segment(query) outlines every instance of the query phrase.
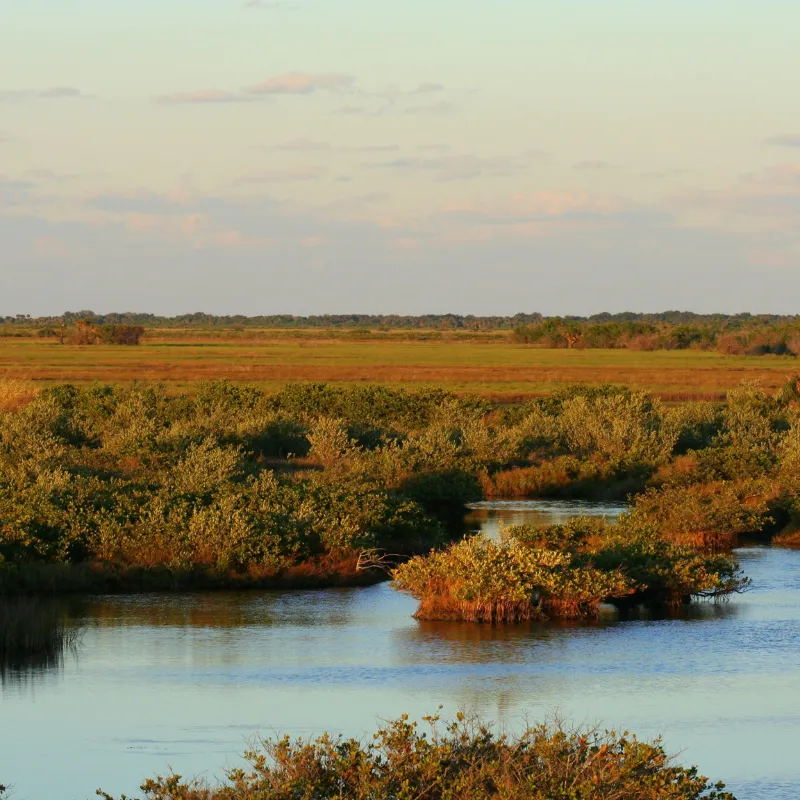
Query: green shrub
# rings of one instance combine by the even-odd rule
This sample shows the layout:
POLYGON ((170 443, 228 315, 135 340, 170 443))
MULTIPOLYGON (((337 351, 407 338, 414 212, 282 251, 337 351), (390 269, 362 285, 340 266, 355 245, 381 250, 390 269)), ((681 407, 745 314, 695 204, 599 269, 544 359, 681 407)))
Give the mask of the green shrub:
POLYGON ((738 535, 760 532, 770 520, 767 512, 769 508, 767 489, 763 483, 753 482, 738 483, 719 481, 685 486, 665 486, 659 490, 651 489, 636 497, 629 515, 633 525, 654 527, 671 540, 704 549, 729 549, 736 544, 738 535))
POLYGON ((579 518, 564 525, 545 527, 513 526, 504 530, 500 543, 481 536, 471 537, 440 551, 413 558, 393 571, 394 587, 420 601, 416 616, 425 619, 460 619, 482 622, 505 622, 552 617, 583 619, 596 616, 601 602, 626 602, 626 598, 663 603, 681 603, 692 597, 721 597, 748 587, 735 562, 723 556, 704 556, 695 549, 672 544, 652 529, 637 528, 627 520, 616 526, 602 520, 579 518))
MULTIPOLYGON (((673 541, 705 549, 730 547, 737 535, 799 516, 800 412, 788 389, 774 399, 752 384, 731 392, 727 406, 693 404, 670 410, 643 394, 615 386, 571 386, 510 413, 493 408, 485 400, 462 398, 437 390, 408 391, 377 386, 337 387, 324 384, 290 384, 274 395, 225 381, 203 384, 195 394, 168 394, 161 386, 53 386, 0 409, 0 554, 14 564, 98 565, 109 570, 165 568, 221 575, 292 570, 308 559, 329 557, 354 563, 361 548, 413 555, 442 544, 461 520, 465 505, 486 496, 574 496, 618 499, 635 492, 635 523, 673 541)), ((559 590, 569 595, 570 570, 589 569, 566 544, 543 547, 573 553, 559 590)), ((535 597, 545 597, 546 584, 540 584, 535 597)))
POLYGON ((562 440, 572 453, 585 457, 597 452, 623 467, 638 465, 657 465, 664 462, 672 452, 678 435, 664 423, 662 408, 659 401, 651 399, 644 393, 610 395, 591 400, 583 396, 578 396, 564 403, 559 419, 562 440))
POLYGON ((482 622, 507 622, 545 618, 550 615, 572 618, 595 617, 599 605, 606 597, 628 595, 636 588, 619 572, 601 572, 588 565, 576 569, 568 552, 532 548, 513 538, 501 545, 482 536, 474 536, 425 556, 418 556, 399 566, 393 573, 394 587, 416 598, 420 604, 415 617, 425 619, 460 619, 482 622))
MULTIPOLYGON (((660 741, 643 742, 627 732, 567 728, 560 723, 534 725, 516 735, 497 733, 479 719, 458 714, 453 723, 441 724, 438 716, 426 717, 427 731, 405 716, 384 725, 364 741, 327 734, 311 739, 285 737, 261 742, 259 748, 245 754, 250 767, 230 770, 224 785, 215 788, 174 775, 146 781, 141 787, 147 800, 327 800, 334 798, 357 798, 365 800, 474 800, 482 798, 501 800, 729 800, 735 800, 722 783, 712 784, 694 768, 678 767, 666 753, 660 741)), ((107 800, 114 800, 109 794, 99 793, 107 800)))

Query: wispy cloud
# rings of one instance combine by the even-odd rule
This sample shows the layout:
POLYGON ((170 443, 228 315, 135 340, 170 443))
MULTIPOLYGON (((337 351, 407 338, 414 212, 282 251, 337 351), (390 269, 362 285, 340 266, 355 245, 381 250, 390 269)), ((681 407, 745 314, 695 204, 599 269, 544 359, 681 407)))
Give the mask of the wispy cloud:
POLYGON ((440 101, 435 103, 411 106, 405 109, 405 114, 423 114, 442 115, 452 113, 456 108, 454 104, 448 101, 440 101))
POLYGON ((431 174, 434 179, 442 182, 473 179, 480 176, 499 177, 517 174, 526 168, 518 159, 501 157, 488 158, 471 155, 458 155, 423 158, 399 158, 391 161, 370 163, 366 166, 413 174, 426 173, 431 174))
POLYGON ((261 184, 302 182, 315 180, 321 177, 325 174, 326 170, 321 167, 303 167, 295 169, 273 169, 241 176, 236 179, 236 183, 241 184, 261 184))
POLYGON ((386 108, 382 108, 377 110, 368 108, 369 107, 354 105, 349 105, 338 108, 337 113, 349 116, 379 116, 386 108))
POLYGON ((354 78, 343 75, 314 75, 303 73, 286 73, 246 87, 239 91, 224 90, 215 88, 175 92, 155 97, 155 102, 168 105, 201 104, 212 105, 226 105, 252 102, 278 95, 308 95, 319 91, 336 92, 346 91, 354 85, 354 78))
POLYGON ((800 164, 794 163, 775 165, 766 169, 760 177, 762 181, 769 185, 783 186, 787 185, 800 187, 800 164))
POLYGON ((443 92, 446 88, 443 84, 435 82, 426 81, 419 84, 415 87, 411 89, 406 89, 393 85, 387 86, 378 91, 372 91, 364 92, 365 96, 379 98, 391 104, 393 104, 404 99, 443 92))
POLYGON ((0 176, 0 210, 4 207, 18 207, 26 204, 30 199, 31 190, 35 188, 33 183, 27 181, 11 180, 0 176))
POLYGON ((135 192, 131 193, 105 193, 91 197, 86 201, 90 206, 100 211, 116 214, 178 214, 186 212, 187 204, 184 198, 150 192, 135 192))
POLYGON ((800 148, 800 133, 796 134, 787 134, 766 138, 765 143, 774 146, 794 148, 800 148))
POLYGON ((74 87, 55 86, 38 92, 38 97, 45 99, 81 98, 86 96, 82 91, 74 87))
POLYGON ((284 142, 273 146, 276 150, 300 152, 322 151, 331 149, 331 145, 325 142, 310 140, 306 138, 299 138, 284 142))
POLYGON ((342 149, 348 152, 363 153, 395 152, 400 150, 399 146, 395 144, 386 144, 384 145, 371 145, 351 146, 343 148, 342 149))
POLYGON ((688 175, 694 171, 683 168, 679 169, 675 169, 651 171, 640 174, 640 177, 646 178, 659 179, 688 175))
MULTIPOLYGON (((361 95, 374 101, 378 101, 379 105, 372 105, 359 110, 365 116, 380 116, 392 110, 402 110, 405 102, 423 96, 427 96, 445 91, 445 85, 436 82, 426 81, 411 89, 407 89, 393 85, 387 86, 377 91, 361 91, 361 95)), ((443 105, 441 102, 427 106, 416 106, 412 109, 427 109, 443 105)), ((411 109, 408 113, 415 113, 411 109)))
POLYGON ((613 169, 617 168, 612 163, 601 160, 584 160, 574 164, 574 169, 586 171, 599 171, 613 169))
POLYGON ((336 74, 313 74, 293 72, 274 76, 245 88, 245 92, 252 95, 301 95, 310 94, 321 91, 330 92, 344 92, 354 87, 355 79, 351 76, 336 74))
POLYGON ((423 82, 416 88, 416 93, 421 94, 425 94, 436 93, 444 91, 445 87, 442 84, 434 82, 423 82))
POLYGON ((86 94, 78 88, 66 86, 55 86, 39 90, 0 90, 0 102, 22 102, 34 100, 86 99, 91 96, 86 94))
POLYGON ((273 149, 285 152, 330 152, 353 153, 381 153, 396 152, 400 149, 397 144, 357 145, 335 145, 326 142, 302 138, 298 138, 274 145, 273 149))
POLYGON ((255 98, 235 92, 215 89, 206 89, 173 93, 159 96, 154 99, 156 103, 170 105, 201 104, 220 105, 252 102, 255 98))

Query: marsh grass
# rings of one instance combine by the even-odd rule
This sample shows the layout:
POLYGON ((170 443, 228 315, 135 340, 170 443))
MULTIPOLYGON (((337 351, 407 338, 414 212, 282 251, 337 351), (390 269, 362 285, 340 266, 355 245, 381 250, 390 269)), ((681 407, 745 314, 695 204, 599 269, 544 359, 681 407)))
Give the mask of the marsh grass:
POLYGON ((109 382, 127 384, 134 381, 162 382, 172 390, 190 387, 204 381, 222 379, 255 384, 275 392, 287 381, 322 381, 350 385, 372 382, 407 387, 434 385, 460 393, 474 393, 506 402, 542 396, 576 381, 598 384, 613 382, 648 390, 671 401, 724 399, 725 390, 734 387, 747 375, 762 379, 764 387, 778 388, 796 367, 796 359, 785 356, 727 356, 695 350, 663 351, 532 349, 509 341, 507 335, 471 339, 463 335, 426 335, 417 341, 395 335, 384 339, 335 338, 315 332, 268 331, 270 337, 252 338, 251 332, 217 331, 206 341, 194 331, 152 330, 138 347, 61 345, 49 339, 0 339, 0 360, 10 377, 29 379, 43 385, 67 380, 74 383, 109 382))
POLYGON ((70 622, 63 605, 56 600, 33 597, 0 597, 0 677, 4 678, 35 669, 59 667, 65 654, 76 649, 80 643, 82 632, 80 627, 70 622))
POLYGON ((38 390, 28 382, 19 378, 0 377, 0 411, 15 411, 20 409, 33 400, 38 392, 38 390))

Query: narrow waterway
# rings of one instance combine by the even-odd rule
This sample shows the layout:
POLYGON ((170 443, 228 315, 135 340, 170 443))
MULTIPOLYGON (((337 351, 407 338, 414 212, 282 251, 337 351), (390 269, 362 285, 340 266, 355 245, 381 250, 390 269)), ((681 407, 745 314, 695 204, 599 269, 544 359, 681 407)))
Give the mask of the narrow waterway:
MULTIPOLYGON (((800 727, 800 552, 755 547, 737 552, 754 590, 723 604, 697 604, 682 618, 617 621, 611 613, 595 625, 531 624, 493 627, 464 623, 421 623, 412 619, 415 603, 384 584, 362 589, 305 592, 127 596, 92 599, 75 605, 86 631, 77 655, 67 655, 62 667, 4 676, 0 699, 0 782, 15 784, 14 800, 89 800, 97 787, 132 794, 143 777, 172 768, 184 775, 218 776, 236 764, 250 736, 285 732, 307 735, 327 729, 357 735, 373 730, 377 721, 407 712, 417 717, 443 706, 446 715, 465 707, 511 727, 558 712, 576 722, 626 728, 647 737, 663 734, 668 748, 712 777, 725 780, 741 800, 787 800, 800 794, 800 762, 795 751, 800 727)), ((559 521, 577 513, 617 514, 618 507, 514 502, 479 505, 472 514, 473 523, 492 533, 502 523, 559 521)))

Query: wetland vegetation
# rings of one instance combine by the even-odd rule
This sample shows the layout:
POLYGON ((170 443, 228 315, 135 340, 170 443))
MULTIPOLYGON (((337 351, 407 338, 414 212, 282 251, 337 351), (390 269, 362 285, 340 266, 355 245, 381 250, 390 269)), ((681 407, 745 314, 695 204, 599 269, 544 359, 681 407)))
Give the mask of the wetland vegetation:
POLYGON ((597 385, 614 381, 669 401, 720 400, 744 378, 758 378, 769 391, 777 390, 795 368, 800 329, 797 317, 768 315, 624 314, 553 318, 531 313, 505 317, 332 315, 310 318, 288 316, 252 317, 194 314, 171 318, 145 314, 94 314, 83 311, 56 317, 31 318, 20 315, 0 321, 0 369, 4 377, 24 380, 38 386, 70 381, 79 384, 161 382, 175 390, 195 389, 199 383, 220 379, 251 383, 273 393, 292 380, 350 385, 377 383, 410 390, 432 385, 462 395, 477 395, 505 403, 519 403, 580 381, 597 385), (136 347, 120 346, 114 342, 142 342, 136 347))
MULTIPOLYGON (((381 726, 371 738, 362 740, 327 734, 309 740, 286 737, 263 741, 246 755, 250 768, 231 769, 224 784, 216 787, 174 775, 147 780, 141 788, 147 800, 327 800, 331 798, 360 798, 370 800, 471 800, 475 798, 545 800, 735 800, 722 783, 713 784, 695 769, 676 765, 659 742, 644 742, 625 732, 568 729, 560 723, 535 725, 516 735, 497 733, 482 721, 459 714, 451 723, 442 723, 438 716, 424 717, 425 730, 405 716, 381 726)), ((110 794, 99 792, 105 800, 115 800, 110 794)))
POLYGON ((730 392, 726 404, 691 403, 670 407, 644 393, 613 386, 575 386, 511 408, 434 389, 413 392, 377 386, 347 388, 321 384, 290 384, 276 394, 223 382, 204 384, 194 393, 172 394, 157 386, 60 385, 14 399, 13 386, 5 391, 7 408, 0 416, 0 585, 5 593, 240 586, 293 587, 369 583, 395 567, 396 585, 421 600, 420 615, 500 620, 547 616, 592 617, 602 601, 680 603, 691 597, 719 597, 747 586, 729 552, 741 535, 775 537, 780 544, 794 544, 799 497, 800 422, 797 382, 794 378, 775 396, 750 383, 730 392), (509 528, 502 544, 460 537, 465 504, 484 498, 513 495, 633 499, 629 510, 616 525, 583 521, 546 530, 509 528))
MULTIPOLYGON (((0 383, 0 632, 4 675, 21 664, 54 666, 79 636, 46 596, 67 592, 355 586, 393 579, 392 587, 418 600, 417 619, 507 623, 549 620, 594 620, 603 603, 674 610, 697 598, 724 598, 750 587, 732 552, 743 540, 800 545, 800 391, 793 377, 775 391, 749 381, 730 391, 724 402, 704 401, 670 405, 649 393, 613 385, 574 384, 512 405, 434 388, 409 389, 373 384, 290 383, 277 391, 223 381, 201 383, 184 392, 154 384, 56 384, 42 387, 16 378, 0 383), (586 516, 556 526, 510 525, 495 538, 465 532, 465 506, 487 498, 577 498, 628 503, 618 521, 586 516)), ((402 798, 405 786, 424 797, 516 796, 580 798, 731 798, 693 770, 672 764, 659 743, 646 744, 629 737, 540 725, 515 735, 496 734, 475 720, 459 720, 423 737, 414 724, 404 719, 380 729, 371 743, 333 737, 267 742, 250 753, 250 769, 234 770, 222 784, 209 786, 172 776, 148 781, 142 788, 148 799, 246 800, 253 797, 324 797, 329 788, 349 796, 402 798), (414 758, 396 763, 400 751, 414 758)))

